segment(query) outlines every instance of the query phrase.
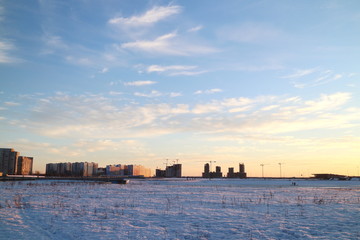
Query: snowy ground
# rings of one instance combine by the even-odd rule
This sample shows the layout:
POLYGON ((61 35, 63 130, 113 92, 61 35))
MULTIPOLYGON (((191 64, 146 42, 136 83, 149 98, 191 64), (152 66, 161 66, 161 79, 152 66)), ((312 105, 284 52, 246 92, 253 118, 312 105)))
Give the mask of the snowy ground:
POLYGON ((199 179, 190 181, 178 180, 133 180, 126 185, 89 183, 57 182, 44 180, 17 182, 0 182, 0 239, 151 239, 351 239, 360 239, 360 181, 331 181, 297 180, 294 187, 289 180, 213 180, 199 179))

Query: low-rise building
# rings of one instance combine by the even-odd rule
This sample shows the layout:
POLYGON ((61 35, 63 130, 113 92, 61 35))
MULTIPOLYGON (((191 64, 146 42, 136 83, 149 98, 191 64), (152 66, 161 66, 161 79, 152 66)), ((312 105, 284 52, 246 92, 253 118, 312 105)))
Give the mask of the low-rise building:
POLYGON ((52 163, 46 164, 46 175, 49 176, 67 176, 82 177, 86 177, 97 176, 97 174, 98 164, 93 162, 77 162, 73 163, 67 162, 69 163, 52 163))

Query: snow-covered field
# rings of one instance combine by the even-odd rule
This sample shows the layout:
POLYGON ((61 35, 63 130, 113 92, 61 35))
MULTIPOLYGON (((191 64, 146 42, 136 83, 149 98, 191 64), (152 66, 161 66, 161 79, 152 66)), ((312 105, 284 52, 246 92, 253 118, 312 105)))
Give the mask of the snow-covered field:
POLYGON ((259 179, 233 180, 220 179, 216 180, 198 179, 189 181, 181 179, 171 180, 132 180, 128 185, 49 181, 44 180, 17 182, 0 182, 0 239, 154 239, 355 239, 360 239, 360 181, 331 181, 297 180, 296 186, 292 186, 292 180, 263 180, 259 179))

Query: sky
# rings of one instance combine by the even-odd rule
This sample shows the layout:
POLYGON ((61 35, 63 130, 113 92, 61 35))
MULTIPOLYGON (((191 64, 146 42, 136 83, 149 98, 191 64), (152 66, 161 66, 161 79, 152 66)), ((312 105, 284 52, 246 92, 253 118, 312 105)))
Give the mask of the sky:
POLYGON ((0 146, 16 149, 24 156, 34 156, 34 170, 44 172, 46 163, 62 162, 93 161, 104 167, 109 164, 140 164, 154 170, 176 162, 183 164, 183 176, 200 176, 205 163, 212 162, 212 167, 221 166, 224 175, 231 166, 238 172, 238 163, 244 163, 248 176, 261 177, 263 169, 265 177, 307 177, 314 173, 330 173, 358 175, 360 163, 360 1, 342 1, 322 0, 314 1, 226 0, 173 1, 91 0, 64 1, 44 0, 0 0, 0 146))

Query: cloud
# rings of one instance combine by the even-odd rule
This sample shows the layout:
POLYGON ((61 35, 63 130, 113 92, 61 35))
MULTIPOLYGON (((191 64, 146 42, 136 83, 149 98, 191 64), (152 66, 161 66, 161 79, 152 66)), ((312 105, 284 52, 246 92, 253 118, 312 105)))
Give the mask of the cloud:
POLYGON ((197 66, 181 65, 174 65, 164 66, 156 65, 152 65, 147 68, 147 72, 164 72, 173 71, 177 71, 182 70, 180 71, 187 70, 191 70, 197 68, 197 66))
POLYGON ((138 152, 139 150, 143 148, 143 143, 142 145, 139 141, 133 140, 125 140, 115 141, 111 139, 100 139, 98 140, 81 140, 74 143, 72 147, 78 149, 83 149, 88 152, 109 151, 117 151, 119 150, 124 151, 126 148, 126 151, 138 152))
POLYGON ((203 26, 201 25, 199 25, 195 27, 189 29, 188 32, 197 32, 201 30, 202 28, 203 30, 203 26))
POLYGON ((253 107, 249 106, 245 106, 243 107, 231 108, 227 111, 230 113, 233 113, 244 112, 248 111, 253 107))
POLYGON ((246 22, 248 23, 243 23, 239 25, 226 26, 219 30, 218 35, 220 38, 224 38, 228 40, 236 42, 255 43, 273 40, 278 39, 283 35, 282 31, 270 25, 264 23, 252 22, 246 22))
POLYGON ((111 91, 110 90, 109 95, 114 96, 120 95, 124 94, 121 92, 111 91))
MULTIPOLYGON (((160 126, 167 126, 162 122, 173 115, 183 114, 189 111, 187 105, 183 104, 179 104, 171 106, 170 104, 157 104, 139 105, 135 103, 128 102, 123 105, 115 105, 112 99, 99 95, 90 94, 80 95, 70 95, 63 93, 59 93, 54 96, 46 98, 47 101, 40 101, 40 99, 33 99, 35 102, 30 105, 36 107, 31 107, 26 114, 29 114, 26 120, 20 119, 12 121, 14 125, 24 124, 24 128, 42 135, 53 137, 59 136, 72 138, 81 137, 101 138, 104 137, 110 138, 127 137, 141 137, 168 133, 174 131, 160 126)), ((141 96, 152 97, 164 94, 153 90, 150 94, 137 94, 141 96)))
POLYGON ((216 112, 220 112, 222 109, 220 105, 215 102, 214 103, 204 104, 198 104, 193 108, 192 113, 197 114, 202 114, 216 112))
POLYGON ((44 39, 43 40, 47 46, 58 49, 64 50, 68 50, 69 48, 69 47, 63 40, 60 36, 52 35, 48 33, 45 33, 42 39, 44 39))
POLYGON ((0 6, 0 21, 2 21, 6 18, 3 17, 5 10, 4 12, 4 7, 2 6, 0 6))
POLYGON ((121 48, 148 53, 155 54, 167 55, 184 56, 188 56, 194 54, 205 54, 217 52, 217 50, 213 48, 202 45, 197 45, 181 40, 175 32, 167 34, 158 37, 153 40, 140 40, 132 42, 129 42, 121 44, 121 48))
POLYGON ((307 114, 317 112, 325 112, 333 110, 335 110, 339 107, 343 106, 346 103, 351 99, 352 95, 351 93, 341 92, 339 92, 334 94, 328 95, 322 94, 320 98, 314 101, 315 100, 306 101, 303 108, 299 108, 296 112, 302 114, 307 114))
POLYGON ((109 68, 105 67, 98 72, 100 73, 105 73, 109 71, 109 68))
POLYGON ((334 73, 332 70, 322 70, 319 68, 310 68, 312 69, 307 69, 297 70, 293 73, 282 77, 282 78, 289 79, 293 82, 291 82, 295 88, 303 88, 314 87, 326 84, 340 79, 343 78, 343 74, 334 73))
POLYGON ((17 59, 9 55, 9 52, 14 49, 14 45, 9 41, 0 40, 0 63, 13 63, 18 61, 17 59))
POLYGON ((86 57, 67 56, 64 58, 70 63, 77 65, 90 66, 94 64, 94 63, 90 58, 86 57))
POLYGON ((270 106, 266 106, 262 108, 261 107, 261 111, 269 111, 275 109, 279 107, 279 105, 268 105, 270 106))
POLYGON ((121 47, 130 49, 143 51, 152 53, 152 52, 165 54, 176 55, 184 55, 181 51, 174 49, 171 46, 171 40, 176 37, 176 33, 168 33, 170 34, 163 35, 159 37, 152 41, 142 41, 130 42, 122 44, 121 47))
POLYGON ((119 17, 110 19, 108 22, 111 24, 119 24, 127 26, 141 26, 153 24, 157 22, 165 19, 173 15, 180 13, 182 8, 179 6, 175 5, 171 6, 172 5, 168 6, 156 6, 146 12, 142 15, 129 17, 130 18, 123 17, 119 17))
POLYGON ((299 78, 313 73, 317 71, 317 68, 313 68, 309 69, 305 69, 297 70, 293 73, 289 75, 284 76, 281 78, 291 78, 289 79, 295 78, 299 78))
POLYGON ((182 94, 178 92, 164 93, 158 92, 160 91, 153 90, 149 93, 145 93, 135 92, 134 95, 139 97, 156 98, 154 97, 168 96, 172 98, 182 96, 182 94))
POLYGON ((152 85, 158 83, 154 81, 134 81, 132 82, 125 82, 124 85, 127 86, 139 86, 152 85))
POLYGON ((5 102, 3 103, 7 106, 18 106, 22 104, 16 102, 12 102, 8 101, 10 102, 5 102))
POLYGON ((190 76, 202 74, 208 72, 204 70, 197 70, 198 66, 186 65, 170 65, 166 66, 156 65, 149 65, 145 70, 146 72, 151 73, 155 73, 164 74, 168 76, 176 76, 183 75, 190 76))
POLYGON ((197 95, 202 94, 212 94, 221 92, 224 90, 220 89, 216 88, 216 89, 203 90, 199 90, 193 93, 197 95))
POLYGON ((144 97, 152 98, 162 96, 164 95, 160 92, 155 90, 153 90, 149 93, 143 93, 135 92, 134 94, 135 96, 144 97))
MULTIPOLYGON (((193 134, 206 133, 229 134, 245 134, 249 135, 264 134, 270 135, 313 130, 327 130, 343 128, 351 128, 358 125, 360 114, 357 108, 348 106, 352 97, 352 93, 338 92, 331 94, 324 94, 314 99, 302 99, 296 96, 260 96, 252 98, 227 98, 219 100, 212 100, 200 103, 182 104, 157 103, 153 104, 141 104, 137 101, 121 100, 114 101, 112 97, 94 94, 72 95, 61 93, 48 97, 35 97, 26 99, 26 103, 22 103, 24 110, 12 115, 2 114, 8 121, 11 126, 21 126, 22 130, 36 133, 43 136, 54 137, 107 139, 132 137, 130 138, 156 136, 185 132, 193 134)), ((137 92, 134 96, 151 98, 158 97, 172 97, 179 96, 179 93, 164 93, 154 90, 148 93, 137 92)))
POLYGON ((168 95, 171 97, 177 97, 182 96, 182 94, 178 92, 172 92, 168 95))

